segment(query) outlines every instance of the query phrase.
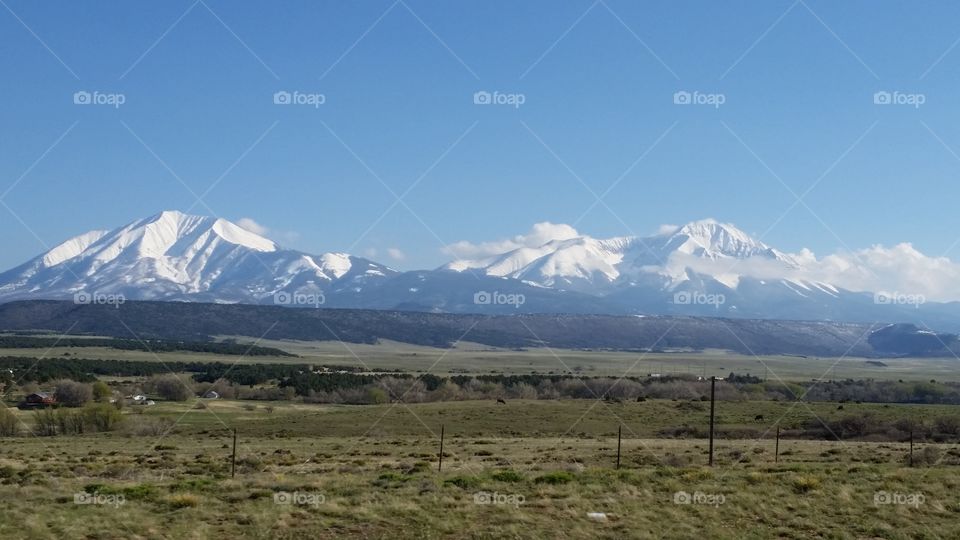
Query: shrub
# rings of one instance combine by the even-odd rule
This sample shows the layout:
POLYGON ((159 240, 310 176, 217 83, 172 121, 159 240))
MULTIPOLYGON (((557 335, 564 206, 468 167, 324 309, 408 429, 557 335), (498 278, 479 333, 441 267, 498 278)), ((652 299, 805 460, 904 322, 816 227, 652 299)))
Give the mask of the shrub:
MULTIPOLYGON (((913 461, 914 466, 933 466, 939 463, 941 459, 941 452, 936 447, 930 446, 926 446, 918 451, 914 452, 913 461)), ((905 457, 907 462, 910 458, 909 455, 905 457)))
POLYGON ((174 509, 178 509, 198 506, 200 501, 196 495, 186 493, 182 494, 177 494, 169 496, 166 501, 169 506, 174 509))
POLYGON ((367 390, 367 394, 366 398, 369 403, 374 404, 380 404, 389 403, 390 400, 388 394, 382 388, 372 387, 367 390))
POLYGON ((571 473, 563 471, 556 471, 537 477, 534 481, 537 483, 542 483, 554 485, 565 484, 574 480, 574 477, 571 473))
POLYGON ((131 434, 135 436, 146 436, 157 437, 165 435, 174 427, 174 420, 164 417, 159 418, 142 418, 137 421, 129 432, 131 434))
POLYGON ((521 474, 511 470, 496 471, 492 476, 493 480, 504 482, 521 482, 524 478, 521 474))
POLYGON ((956 416, 949 416, 945 417, 941 417, 936 419, 934 424, 937 431, 944 434, 951 435, 960 435, 960 417, 956 416))
POLYGON ((76 412, 65 409, 57 409, 56 416, 56 423, 59 433, 64 435, 71 434, 80 434, 84 433, 86 425, 86 416, 81 412, 76 412))
POLYGON ((482 484, 479 478, 472 476, 458 476, 444 480, 444 485, 454 485, 463 489, 470 489, 479 487, 482 484))
POLYGON ((0 436, 5 437, 10 437, 18 435, 20 428, 20 423, 14 412, 6 408, 0 409, 0 436))
POLYGON ((108 400, 112 393, 108 385, 102 381, 95 381, 92 386, 92 395, 94 400, 100 402, 108 400))
POLYGON ((811 476, 797 476, 792 479, 792 485, 795 492, 803 494, 816 489, 820 487, 820 482, 819 478, 811 476))
POLYGON ((36 410, 35 423, 35 432, 37 436, 55 436, 57 433, 57 415, 52 409, 36 410))
POLYGON ((96 431, 103 432, 114 430, 122 420, 122 415, 120 411, 110 404, 101 403, 99 404, 92 404, 85 407, 83 413, 86 424, 96 431))
POLYGON ((172 374, 167 375, 156 375, 149 378, 146 382, 145 386, 162 398, 171 401, 185 401, 193 395, 193 391, 180 378, 172 374))
POLYGON ((90 385, 70 380, 64 379, 54 383, 55 387, 55 398, 57 402, 68 407, 79 407, 92 399, 92 390, 90 385))

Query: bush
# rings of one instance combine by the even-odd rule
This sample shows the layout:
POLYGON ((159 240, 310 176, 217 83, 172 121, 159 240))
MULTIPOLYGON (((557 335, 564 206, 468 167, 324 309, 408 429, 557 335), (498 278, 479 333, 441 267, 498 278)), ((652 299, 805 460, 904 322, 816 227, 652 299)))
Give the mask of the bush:
POLYGON ((86 424, 96 431, 103 432, 114 430, 123 419, 120 411, 112 405, 102 403, 100 404, 92 404, 85 407, 83 413, 86 424))
POLYGON ((70 380, 63 379, 54 383, 55 387, 55 398, 57 402, 68 407, 80 407, 92 399, 92 390, 90 385, 70 380))
POLYGON ((173 427, 175 423, 172 419, 164 417, 158 418, 143 418, 138 420, 132 428, 128 428, 128 433, 135 436, 143 436, 158 437, 166 435, 173 427))
POLYGON ((200 501, 196 495, 186 493, 182 494, 177 494, 169 496, 166 500, 167 504, 173 509, 178 509, 198 506, 200 501))
POLYGON ((557 472, 548 473, 539 477, 534 480, 537 483, 544 483, 554 485, 565 484, 574 480, 573 474, 563 471, 555 471, 557 472))
POLYGON ((193 390, 187 386, 180 378, 175 375, 171 374, 169 375, 156 375, 151 377, 146 381, 145 386, 164 400, 175 401, 187 401, 193 394, 193 390))
POLYGON ((521 474, 511 470, 496 471, 492 476, 493 480, 504 482, 521 482, 524 478, 521 474))
POLYGON ((57 416, 53 409, 36 410, 35 423, 35 432, 37 436, 55 436, 57 433, 57 416))
POLYGON ((368 403, 376 404, 380 404, 389 403, 390 399, 386 392, 382 388, 372 387, 367 390, 367 399, 368 403))
POLYGON ((450 478, 444 481, 444 485, 454 485, 463 489, 471 489, 479 487, 481 483, 480 479, 473 476, 455 476, 457 477, 450 478))
MULTIPOLYGON (((941 451, 932 446, 926 446, 918 451, 914 452, 913 461, 914 466, 933 466, 938 464, 941 459, 941 451)), ((905 460, 909 462, 909 454, 905 460)))
POLYGON ((102 381, 95 381, 92 386, 92 393, 94 401, 102 402, 108 400, 112 393, 108 385, 102 381))
POLYGON ((819 478, 811 476, 797 476, 792 479, 792 485, 795 492, 803 494, 816 489, 820 487, 820 482, 819 478))
POLYGON ((76 412, 65 409, 57 409, 56 416, 57 428, 60 434, 66 435, 69 434, 80 434, 84 433, 86 426, 86 416, 81 412, 76 412))
POLYGON ((0 436, 5 437, 10 437, 18 435, 20 428, 20 423, 14 412, 6 408, 0 409, 0 436))

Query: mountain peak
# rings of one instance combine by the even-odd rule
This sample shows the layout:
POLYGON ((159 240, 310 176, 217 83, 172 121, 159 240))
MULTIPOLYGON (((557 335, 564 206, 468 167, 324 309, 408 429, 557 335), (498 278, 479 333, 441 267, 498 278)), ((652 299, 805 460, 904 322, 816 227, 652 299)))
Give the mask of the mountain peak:
POLYGON ((167 210, 108 231, 92 231, 68 240, 23 265, 0 274, 0 301, 30 297, 68 298, 78 291, 111 292, 132 299, 201 299, 220 302, 254 302, 273 301, 277 292, 292 293, 304 287, 317 288, 333 294, 338 286, 355 294, 363 287, 397 273, 387 267, 364 260, 355 269, 354 258, 344 253, 309 254, 281 248, 270 240, 223 218, 193 215, 174 210, 167 210))
POLYGON ((126 228, 139 234, 142 227, 142 246, 146 255, 161 255, 176 244, 181 244, 186 238, 204 238, 212 234, 229 243, 249 248, 261 252, 272 252, 278 250, 278 246, 272 241, 260 235, 243 228, 228 220, 221 218, 186 214, 177 210, 166 210, 130 225, 126 228))
POLYGON ((770 248, 730 223, 723 223, 711 218, 688 223, 670 235, 669 244, 673 246, 676 251, 711 258, 715 258, 727 256, 741 258, 762 254, 770 254, 770 248))

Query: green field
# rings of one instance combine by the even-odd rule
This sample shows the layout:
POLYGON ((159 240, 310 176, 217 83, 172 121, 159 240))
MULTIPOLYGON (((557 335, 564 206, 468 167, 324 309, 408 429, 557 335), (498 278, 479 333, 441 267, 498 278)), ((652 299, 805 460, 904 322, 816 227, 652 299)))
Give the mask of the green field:
MULTIPOLYGON (((442 376, 461 374, 485 374, 572 373, 584 376, 631 376, 644 377, 650 374, 670 375, 725 376, 731 372, 748 373, 773 380, 800 381, 815 379, 935 380, 942 381, 960 381, 960 360, 953 358, 899 358, 895 359, 827 358, 769 355, 751 356, 716 350, 696 352, 646 353, 614 351, 586 351, 542 348, 521 350, 498 349, 472 343, 461 343, 449 350, 388 342, 374 345, 333 342, 308 342, 261 340, 256 345, 281 349, 300 357, 245 356, 187 352, 162 352, 130 351, 99 347, 55 347, 51 349, 0 349, 0 356, 59 357, 66 355, 82 358, 148 361, 218 362, 247 364, 266 363, 308 364, 320 366, 346 366, 382 370, 400 370, 413 373, 427 372, 442 376)), ((232 339, 254 343, 250 338, 228 336, 232 339)))
MULTIPOLYGON (((717 439, 715 467, 706 467, 708 441, 701 439, 663 439, 656 432, 675 424, 706 426, 708 416, 701 403, 665 400, 621 404, 569 399, 565 401, 458 402, 367 406, 343 406, 273 403, 210 402, 202 409, 194 403, 161 403, 140 413, 128 407, 121 431, 91 435, 5 438, 0 446, 0 494, 5 502, 0 517, 0 538, 35 538, 688 538, 709 532, 709 538, 954 538, 960 510, 955 490, 960 486, 960 454, 953 444, 916 443, 917 467, 906 467, 909 445, 899 442, 781 440, 777 463, 772 428, 777 421, 785 429, 821 415, 826 422, 842 413, 834 404, 718 402, 718 431, 750 428, 760 432, 753 438, 717 439), (168 434, 142 431, 163 417, 177 422, 168 434), (235 478, 231 478, 232 429, 239 429, 235 478), (620 470, 616 469, 617 427, 624 426, 620 470), (443 469, 437 471, 441 424, 445 431, 443 469), (602 512, 606 519, 591 519, 587 512, 602 512)), ((932 419, 956 413, 950 406, 855 405, 890 418, 932 419)), ((34 412, 17 412, 27 426, 34 412)))
MULTIPOLYGON (((716 402, 715 466, 707 467, 709 402, 693 399, 600 400, 567 399, 398 402, 375 405, 313 404, 303 395, 287 401, 200 400, 124 406, 118 430, 42 437, 33 434, 37 412, 12 409, 21 427, 19 436, 0 438, 0 538, 411 538, 730 538, 817 538, 860 539, 955 538, 959 513, 960 406, 744 399, 716 402), (937 438, 916 440, 912 468, 906 430, 937 425, 937 438), (881 426, 858 438, 843 430, 848 420, 881 426), (232 456, 234 429, 237 434, 235 477, 232 456), (444 434, 442 471, 440 466, 440 433, 444 434), (617 432, 622 431, 619 469, 617 432)), ((808 381, 812 379, 956 380, 957 359, 839 359, 736 355, 720 351, 645 354, 604 351, 503 350, 463 342, 451 350, 388 343, 372 345, 264 341, 258 345, 281 348, 300 358, 118 350, 104 347, 0 350, 0 356, 109 359, 160 362, 287 363, 357 367, 439 375, 556 373, 582 376, 715 375, 750 373, 776 381, 808 381)), ((102 376, 117 391, 136 387, 143 378, 102 376)), ((13 408, 25 390, 8 393, 6 405, 13 408)))

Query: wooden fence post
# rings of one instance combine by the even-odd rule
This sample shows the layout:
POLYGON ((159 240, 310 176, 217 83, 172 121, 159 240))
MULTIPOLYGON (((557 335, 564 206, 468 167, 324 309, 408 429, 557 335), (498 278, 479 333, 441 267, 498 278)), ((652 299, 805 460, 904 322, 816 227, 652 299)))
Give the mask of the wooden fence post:
POLYGON ((440 448, 439 455, 438 472, 442 471, 443 450, 444 436, 444 425, 441 425, 441 429, 440 448))
POLYGON ((909 461, 909 466, 912 467, 914 466, 913 452, 914 444, 914 434, 912 426, 911 428, 910 434, 909 461))
POLYGON ((775 452, 775 463, 777 463, 779 458, 779 449, 780 431, 780 427, 781 426, 777 425, 776 435, 775 452))
POLYGON ((715 390, 716 376, 711 376, 711 396, 710 417, 709 440, 709 466, 713 466, 714 462, 714 434, 715 412, 715 390))
POLYGON ((616 468, 619 470, 621 461, 621 447, 622 429, 622 425, 618 427, 618 436, 617 455, 616 468))

